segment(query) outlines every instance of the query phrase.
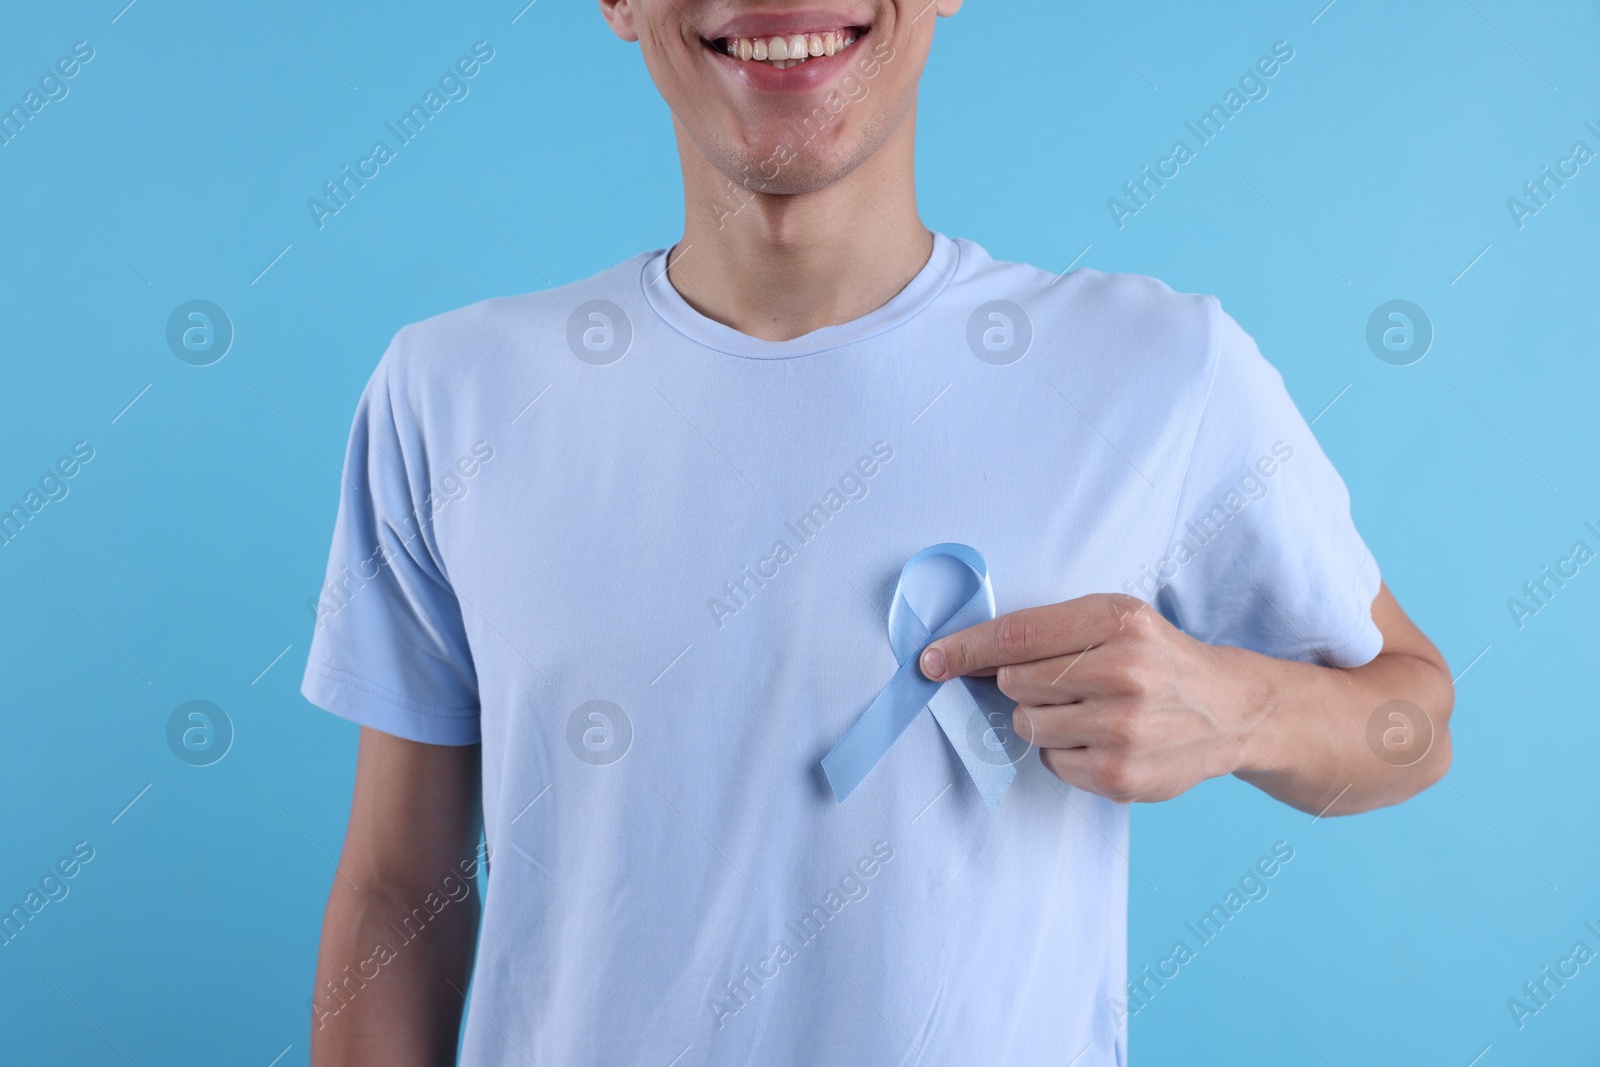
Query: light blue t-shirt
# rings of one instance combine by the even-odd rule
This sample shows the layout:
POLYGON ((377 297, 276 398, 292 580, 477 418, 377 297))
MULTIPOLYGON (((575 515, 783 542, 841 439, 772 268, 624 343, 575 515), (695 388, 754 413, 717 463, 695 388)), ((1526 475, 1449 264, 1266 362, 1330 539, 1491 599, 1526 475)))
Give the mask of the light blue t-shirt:
MULTIPOLYGON (((935 542, 965 542, 987 557, 1000 613, 1109 590, 1134 592, 1196 637, 1287 658, 1354 667, 1378 654, 1382 637, 1369 616, 1379 570, 1351 522, 1348 493, 1254 341, 1210 297, 1178 294, 1151 278, 1079 270, 1065 276, 991 259, 977 244, 936 235, 931 260, 900 294, 870 315, 781 343, 759 341, 700 315, 673 290, 658 251, 557 290, 479 303, 400 330, 377 367, 356 411, 328 574, 302 692, 317 706, 418 742, 483 745, 483 803, 490 863, 462 1062, 469 1065, 933 1064, 1097 1067, 1124 1063, 1128 809, 1061 783, 1029 752, 998 810, 990 813, 930 713, 922 712, 846 803, 836 803, 818 764, 896 671, 884 620, 902 564, 935 542)), ((334 1027, 338 1002, 322 993, 317 1014, 334 1027)))

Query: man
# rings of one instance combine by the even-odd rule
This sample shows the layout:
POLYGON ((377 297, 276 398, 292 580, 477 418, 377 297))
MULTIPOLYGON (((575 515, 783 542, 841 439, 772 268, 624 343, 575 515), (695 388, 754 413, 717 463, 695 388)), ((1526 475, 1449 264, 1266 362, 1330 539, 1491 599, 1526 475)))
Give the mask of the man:
POLYGON ((600 0, 604 18, 641 55, 674 115, 687 200, 681 242, 556 291, 489 301, 401 330, 377 367, 358 408, 305 695, 363 726, 350 826, 323 929, 312 1040, 317 1065, 451 1063, 463 1017, 465 1064, 1124 1064, 1127 802, 1168 800, 1207 778, 1231 773, 1306 812, 1342 815, 1404 800, 1447 771, 1452 690, 1445 662, 1390 595, 1350 518, 1346 490, 1253 341, 1208 297, 1183 296, 1150 279, 1005 264, 921 224, 912 181, 916 91, 938 17, 956 14, 961 0, 819 0, 805 8, 753 0, 600 0), (963 759, 971 753, 923 710, 841 801, 819 765, 899 670, 885 619, 905 561, 942 542, 972 546, 987 564, 1000 614, 910 654, 923 676, 1000 701, 1026 746, 982 744, 1016 772, 993 811, 963 759), (1367 736, 1392 720, 1429 738, 1415 758, 1380 758, 1367 736), (473 877, 487 859, 487 890, 480 909, 473 877))

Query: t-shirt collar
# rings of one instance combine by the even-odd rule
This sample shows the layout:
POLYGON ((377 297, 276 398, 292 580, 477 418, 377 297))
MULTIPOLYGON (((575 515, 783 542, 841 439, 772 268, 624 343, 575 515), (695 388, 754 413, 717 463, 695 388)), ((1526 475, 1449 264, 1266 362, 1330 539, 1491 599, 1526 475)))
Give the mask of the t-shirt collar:
POLYGON ((817 354, 867 339, 900 325, 925 309, 954 277, 960 258, 958 243, 933 230, 934 247, 927 263, 899 293, 883 306, 849 322, 824 327, 788 341, 774 342, 753 337, 709 318, 690 306, 674 288, 665 269, 668 249, 648 254, 641 269, 641 286, 651 307, 669 326, 689 339, 711 349, 743 358, 784 359, 817 354))

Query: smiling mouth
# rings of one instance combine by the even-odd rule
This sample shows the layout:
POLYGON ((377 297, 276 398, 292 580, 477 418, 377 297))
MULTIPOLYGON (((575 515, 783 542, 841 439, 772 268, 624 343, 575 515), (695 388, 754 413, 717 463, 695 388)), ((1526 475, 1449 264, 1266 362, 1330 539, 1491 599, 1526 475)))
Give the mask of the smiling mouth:
POLYGON ((782 34, 757 38, 727 37, 705 42, 712 50, 737 61, 746 63, 759 62, 780 70, 799 65, 813 58, 834 56, 852 47, 866 31, 865 27, 848 26, 817 32, 782 34))

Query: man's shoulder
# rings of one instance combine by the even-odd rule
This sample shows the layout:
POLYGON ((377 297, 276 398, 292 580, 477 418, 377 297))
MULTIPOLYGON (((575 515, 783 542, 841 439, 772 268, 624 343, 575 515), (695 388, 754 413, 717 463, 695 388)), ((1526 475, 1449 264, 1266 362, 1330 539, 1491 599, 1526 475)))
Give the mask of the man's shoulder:
POLYGON ((984 248, 969 240, 958 239, 966 267, 959 281, 977 290, 985 289, 1008 293, 1031 311, 1036 305, 1043 313, 1069 311, 1082 318, 1117 321, 1133 318, 1144 320, 1159 319, 1181 327, 1208 329, 1217 301, 1212 295, 1180 292, 1158 278, 1136 273, 1110 272, 1075 266, 1063 272, 1053 272, 1025 262, 1001 260, 990 256, 984 248))
POLYGON ((1036 345, 1062 346, 1082 356, 1114 360, 1122 376, 1142 365, 1169 375, 1186 370, 1204 378, 1212 365, 1222 308, 1214 295, 1178 291, 1160 279, 1138 273, 1108 272, 1080 266, 1058 273, 1029 264, 996 259, 975 243, 961 240, 963 269, 954 297, 977 306, 996 299, 1013 301, 1026 313, 1036 345))
POLYGON ((581 309, 596 302, 629 305, 641 294, 641 269, 657 252, 644 252, 583 279, 539 291, 489 298, 409 323, 396 333, 383 360, 390 372, 410 377, 443 373, 457 376, 511 357, 538 356, 542 349, 562 345, 571 322, 581 309))

